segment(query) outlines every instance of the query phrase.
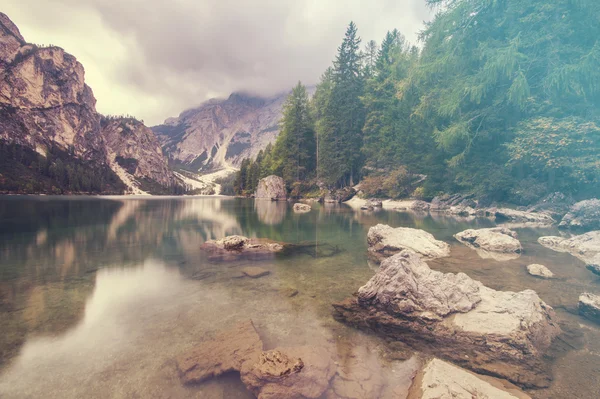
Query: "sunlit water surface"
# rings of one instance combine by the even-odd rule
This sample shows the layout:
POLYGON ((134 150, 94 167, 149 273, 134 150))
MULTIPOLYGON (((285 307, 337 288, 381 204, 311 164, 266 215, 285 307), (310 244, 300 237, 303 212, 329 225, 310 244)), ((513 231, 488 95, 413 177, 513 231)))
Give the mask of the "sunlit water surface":
POLYGON ((521 258, 502 262, 482 259, 473 251, 461 245, 451 236, 464 229, 494 226, 489 219, 468 220, 397 212, 363 212, 344 206, 314 206, 310 214, 293 214, 291 204, 223 198, 94 198, 10 197, 0 199, 0 398, 130 398, 134 397, 175 398, 252 398, 235 374, 195 386, 182 386, 173 359, 191 347, 238 322, 252 319, 268 350, 277 346, 320 345, 332 348, 340 359, 354 358, 384 381, 383 397, 393 397, 407 388, 421 357, 399 360, 390 344, 373 335, 358 332, 331 319, 331 304, 351 295, 374 274, 366 259, 366 237, 368 228, 378 223, 424 229, 452 245, 452 257, 429 262, 431 268, 447 272, 461 271, 495 289, 516 291, 531 288, 555 309, 566 333, 552 352, 554 383, 549 389, 527 392, 535 398, 600 398, 600 328, 576 315, 577 298, 581 292, 600 293, 600 281, 572 256, 547 250, 536 243, 539 236, 559 234, 555 229, 517 229, 525 250, 521 258), (272 271, 260 279, 238 278, 240 269, 252 262, 209 263, 198 247, 205 241, 235 234, 310 245, 310 251, 253 263, 272 271), (540 280, 526 274, 525 265, 543 263, 557 275, 555 280, 540 280), (289 298, 290 289, 300 293, 289 298))

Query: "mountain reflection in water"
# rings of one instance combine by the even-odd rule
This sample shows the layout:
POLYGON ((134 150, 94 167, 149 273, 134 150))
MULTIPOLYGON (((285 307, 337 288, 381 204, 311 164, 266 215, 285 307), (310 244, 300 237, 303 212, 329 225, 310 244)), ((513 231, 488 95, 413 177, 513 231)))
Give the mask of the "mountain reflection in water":
POLYGON ((567 329, 570 349, 554 360, 555 383, 548 390, 527 392, 535 398, 558 397, 595 397, 600 387, 596 372, 600 366, 600 329, 574 314, 578 295, 585 291, 597 292, 598 282, 575 257, 550 251, 536 244, 537 237, 557 233, 552 229, 518 229, 525 253, 520 258, 501 261, 480 258, 476 252, 456 242, 451 235, 464 229, 493 226, 488 219, 461 220, 434 215, 393 212, 362 212, 344 206, 314 204, 311 213, 295 214, 288 203, 220 198, 89 198, 13 197, 0 200, 0 398, 40 397, 49 398, 163 397, 252 398, 235 374, 195 386, 183 386, 179 380, 173 359, 196 344, 243 320, 252 319, 267 349, 300 345, 324 346, 335 352, 349 372, 367 373, 384 385, 380 397, 407 390, 418 359, 400 360, 389 343, 375 336, 356 331, 331 319, 331 304, 351 295, 373 275, 366 258, 366 235, 369 227, 379 223, 425 229, 452 246, 452 257, 428 262, 433 269, 449 272, 463 271, 494 289, 519 291, 530 287, 555 309, 567 329), (324 245, 340 250, 325 257, 317 250, 256 262, 241 261, 224 263, 209 262, 199 248, 204 241, 234 234, 293 243, 324 245), (527 275, 526 264, 543 263, 559 277, 555 280, 540 280, 527 275), (240 269, 253 263, 272 272, 259 279, 239 278, 240 269), (284 294, 297 289, 295 297, 284 294))

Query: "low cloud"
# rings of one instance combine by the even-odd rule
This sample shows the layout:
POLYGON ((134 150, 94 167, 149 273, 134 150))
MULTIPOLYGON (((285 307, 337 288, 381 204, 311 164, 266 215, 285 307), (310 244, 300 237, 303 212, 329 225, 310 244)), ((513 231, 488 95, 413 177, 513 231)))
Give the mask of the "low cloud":
POLYGON ((3 9, 19 27, 26 40, 38 43, 59 45, 77 57, 86 68, 86 80, 96 94, 99 112, 114 114, 133 114, 145 120, 148 125, 156 124, 212 97, 223 97, 234 91, 245 91, 263 95, 270 95, 289 89, 299 80, 313 85, 333 58, 349 21, 354 20, 364 41, 373 39, 379 42, 387 30, 397 28, 412 42, 416 42, 417 34, 431 14, 424 0, 346 0, 342 1, 324 0, 170 0, 53 0, 42 2, 35 0, 6 0, 3 9))

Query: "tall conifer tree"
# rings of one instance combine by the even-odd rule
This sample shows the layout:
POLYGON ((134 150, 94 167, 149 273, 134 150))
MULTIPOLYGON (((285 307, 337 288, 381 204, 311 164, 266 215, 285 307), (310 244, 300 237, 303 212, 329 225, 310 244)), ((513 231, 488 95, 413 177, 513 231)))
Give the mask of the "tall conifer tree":
POLYGON ((364 110, 360 97, 363 93, 364 87, 364 79, 360 49, 361 40, 358 36, 356 26, 352 21, 348 27, 343 41, 338 50, 331 75, 332 86, 330 91, 328 100, 324 102, 325 109, 319 124, 320 156, 319 154, 320 174, 330 186, 341 186, 355 183, 358 179, 362 163, 361 149, 362 145, 362 127, 364 123, 364 110))

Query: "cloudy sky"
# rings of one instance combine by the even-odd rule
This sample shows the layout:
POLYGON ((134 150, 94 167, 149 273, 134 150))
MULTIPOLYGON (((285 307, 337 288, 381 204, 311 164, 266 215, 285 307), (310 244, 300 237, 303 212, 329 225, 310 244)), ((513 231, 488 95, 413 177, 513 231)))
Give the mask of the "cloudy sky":
POLYGON ((17 24, 26 40, 33 43, 58 45, 77 57, 86 69, 86 81, 92 88, 98 101, 97 109, 104 114, 131 114, 145 120, 146 124, 153 125, 213 97, 223 97, 234 91, 247 91, 263 95, 274 94, 290 88, 299 80, 313 85, 333 58, 349 21, 355 20, 364 43, 372 39, 380 41, 387 30, 397 28, 412 42, 416 42, 417 34, 431 14, 423 0, 22 0, 3 0, 1 10, 17 24))

